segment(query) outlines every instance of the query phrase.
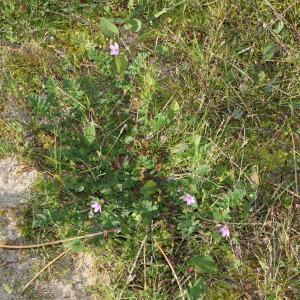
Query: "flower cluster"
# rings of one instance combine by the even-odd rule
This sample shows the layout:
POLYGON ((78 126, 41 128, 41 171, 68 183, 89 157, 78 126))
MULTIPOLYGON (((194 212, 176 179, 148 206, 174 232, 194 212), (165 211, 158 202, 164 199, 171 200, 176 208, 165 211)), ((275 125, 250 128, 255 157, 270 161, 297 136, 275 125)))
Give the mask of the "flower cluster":
POLYGON ((91 209, 92 208, 94 213, 99 213, 97 212, 101 213, 102 211, 102 205, 97 202, 95 202, 91 205, 91 209))
POLYGON ((230 237, 230 233, 229 228, 225 225, 223 225, 219 230, 219 231, 222 236, 222 237, 226 238, 226 239, 230 237))
POLYGON ((186 202, 187 205, 193 205, 197 204, 197 201, 195 197, 187 193, 184 193, 184 196, 180 197, 182 198, 184 202, 186 202))
POLYGON ((113 56, 118 56, 119 54, 119 49, 120 51, 119 46, 116 42, 113 43, 111 43, 109 47, 111 52, 112 57, 113 56))

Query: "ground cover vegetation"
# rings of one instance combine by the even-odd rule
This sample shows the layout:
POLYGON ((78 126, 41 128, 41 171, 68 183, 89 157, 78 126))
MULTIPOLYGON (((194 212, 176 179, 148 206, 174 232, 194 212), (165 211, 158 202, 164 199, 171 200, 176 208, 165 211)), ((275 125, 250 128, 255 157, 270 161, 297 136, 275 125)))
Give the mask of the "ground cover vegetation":
POLYGON ((99 282, 94 291, 107 299, 298 299, 300 286, 299 270, 299 164, 300 130, 299 126, 300 90, 299 80, 300 70, 300 1, 246 1, 164 0, 92 1, 2 0, 0 5, 1 75, 1 134, 0 153, 2 157, 13 153, 37 166, 43 176, 34 188, 33 195, 23 215, 26 225, 23 230, 29 241, 44 241, 71 237, 118 227, 119 232, 85 242, 74 242, 63 246, 75 251, 85 251, 92 248, 97 253, 99 268, 111 269, 111 281, 109 285, 99 282))

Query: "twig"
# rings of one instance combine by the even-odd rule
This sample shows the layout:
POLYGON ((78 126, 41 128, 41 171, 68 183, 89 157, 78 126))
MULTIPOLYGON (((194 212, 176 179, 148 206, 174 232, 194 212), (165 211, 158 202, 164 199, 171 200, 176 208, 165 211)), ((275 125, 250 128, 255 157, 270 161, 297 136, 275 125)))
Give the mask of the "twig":
POLYGON ((67 249, 52 260, 37 273, 36 274, 23 288, 22 291, 22 294, 42 273, 54 263, 70 251, 70 249, 67 249))
POLYGON ((184 300, 184 293, 182 287, 180 283, 177 275, 170 261, 161 247, 155 238, 154 237, 154 241, 156 245, 159 249, 162 254, 167 262, 171 270, 176 281, 179 288, 181 294, 181 298, 184 300))
POLYGON ((292 196, 296 198, 300 199, 300 195, 290 190, 289 189, 278 184, 276 184, 270 181, 267 181, 267 183, 271 184, 271 185, 282 189, 292 196))
POLYGON ((133 277, 132 275, 137 263, 139 257, 142 249, 143 249, 144 245, 146 242, 148 236, 146 235, 142 242, 140 247, 138 251, 134 262, 129 272, 127 279, 126 284, 120 293, 118 297, 118 299, 121 299, 127 285, 132 281, 133 277))
POLYGON ((290 239, 300 239, 300 235, 296 235, 289 238, 290 239))
POLYGON ((146 251, 147 245, 148 244, 144 243, 143 252, 143 257, 144 273, 144 290, 148 289, 147 288, 147 272, 146 257, 146 251))
MULTIPOLYGON (((229 225, 246 226, 269 226, 270 224, 269 222, 265 223, 257 222, 227 222, 225 223, 229 225)), ((213 220, 208 219, 201 217, 198 218, 208 223, 214 224, 219 226, 220 222, 213 220)))
POLYGON ((58 240, 55 241, 38 244, 26 245, 14 245, 0 244, 0 248, 7 249, 27 249, 38 248, 46 246, 55 245, 71 241, 75 240, 93 238, 102 235, 106 235, 113 232, 116 233, 120 232, 120 229, 118 228, 111 228, 113 229, 104 230, 104 231, 91 234, 84 235, 66 239, 58 240))
POLYGON ((291 133, 293 149, 294 166, 295 185, 295 189, 297 194, 299 193, 298 183, 297 166, 297 162, 296 147, 295 142, 294 135, 295 134, 291 133))
POLYGON ((131 281, 132 275, 137 263, 139 257, 142 249, 143 249, 145 243, 147 239, 147 235, 146 235, 142 242, 137 254, 134 262, 132 266, 128 276, 127 283, 129 283, 131 281))

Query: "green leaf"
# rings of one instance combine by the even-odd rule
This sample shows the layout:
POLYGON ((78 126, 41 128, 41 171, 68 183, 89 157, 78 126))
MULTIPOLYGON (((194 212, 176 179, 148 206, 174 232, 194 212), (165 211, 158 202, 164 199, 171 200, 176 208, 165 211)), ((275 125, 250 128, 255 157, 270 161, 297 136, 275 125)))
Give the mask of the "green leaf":
POLYGON ((268 267, 267 263, 261 260, 258 260, 259 263, 262 269, 264 269, 266 272, 268 269, 268 267))
POLYGON ((225 202, 232 208, 236 207, 242 204, 243 202, 243 198, 245 197, 246 193, 245 189, 241 188, 235 188, 235 189, 228 192, 225 196, 225 202))
POLYGON ((275 29, 274 28, 274 32, 278 34, 283 30, 284 26, 285 25, 283 21, 279 21, 275 29))
POLYGON ((193 142, 195 149, 198 149, 200 145, 201 140, 201 136, 197 134, 196 134, 191 137, 191 141, 193 142))
POLYGON ((147 181, 141 189, 141 193, 145 196, 150 196, 156 193, 157 191, 157 184, 152 180, 148 180, 150 181, 147 181))
POLYGON ((265 85, 263 88, 263 90, 264 92, 269 94, 273 92, 274 91, 274 87, 271 85, 265 85))
POLYGON ((91 145, 94 141, 96 136, 95 124, 93 122, 90 122, 85 126, 84 131, 84 138, 85 142, 87 145, 91 145))
POLYGON ((241 119, 244 113, 244 110, 241 108, 239 107, 235 109, 233 113, 233 118, 237 120, 241 119))
POLYGON ((119 33, 118 27, 115 25, 109 20, 105 18, 102 18, 100 21, 100 29, 103 35, 110 37, 114 35, 118 35, 119 33))
POLYGON ((134 32, 139 32, 141 30, 142 26, 142 24, 141 20, 135 18, 133 19, 128 23, 132 26, 131 27, 130 29, 134 32))
POLYGON ((189 145, 186 143, 180 143, 176 145, 170 150, 171 154, 175 154, 182 153, 187 150, 189 149, 189 145))
POLYGON ((175 102, 174 100, 171 106, 171 109, 174 114, 178 113, 180 111, 180 107, 179 103, 175 100, 175 102))
POLYGON ((135 17, 140 15, 147 11, 147 8, 149 4, 148 5, 148 1, 139 1, 143 3, 141 4, 134 9, 131 13, 131 17, 135 17))
POLYGON ((195 256, 190 260, 189 264, 194 266, 200 271, 206 273, 216 273, 218 270, 217 266, 215 263, 214 259, 210 256, 195 256))
POLYGON ((195 281, 192 287, 191 286, 188 290, 189 299, 191 300, 195 300, 204 299, 204 297, 206 294, 207 290, 207 286, 204 280, 202 279, 198 279, 200 280, 195 281))
POLYGON ((125 54, 121 54, 121 55, 115 57, 115 62, 117 70, 118 73, 122 76, 124 75, 128 65, 128 60, 125 54))
POLYGON ((8 294, 9 294, 9 295, 13 293, 13 287, 11 285, 7 284, 3 284, 3 286, 2 286, 4 291, 8 294))
POLYGON ((300 100, 298 100, 300 99, 296 100, 292 102, 291 103, 291 107, 294 109, 300 109, 300 100))
POLYGON ((154 132, 161 130, 164 127, 170 123, 170 121, 167 115, 163 113, 159 113, 154 120, 151 121, 151 126, 154 132))
POLYGON ((65 187, 70 190, 78 192, 83 192, 85 190, 85 186, 82 183, 78 182, 73 182, 67 178, 66 177, 65 183, 65 187))
POLYGON ((135 139, 134 138, 133 136, 126 136, 124 139, 124 143, 127 145, 133 143, 135 139))
POLYGON ((84 243, 83 245, 82 241, 76 240, 72 241, 71 241, 66 244, 67 248, 71 250, 73 252, 77 253, 81 252, 84 248, 84 243))
POLYGON ((277 299, 276 294, 273 293, 267 296, 267 300, 276 300, 277 299))
POLYGON ((160 11, 155 14, 154 15, 155 20, 156 19, 163 15, 164 14, 169 10, 165 7, 166 8, 164 8, 160 11))
POLYGON ((275 44, 273 43, 269 43, 269 44, 265 46, 262 52, 263 55, 263 59, 266 61, 272 60, 272 59, 274 56, 277 49, 275 44))

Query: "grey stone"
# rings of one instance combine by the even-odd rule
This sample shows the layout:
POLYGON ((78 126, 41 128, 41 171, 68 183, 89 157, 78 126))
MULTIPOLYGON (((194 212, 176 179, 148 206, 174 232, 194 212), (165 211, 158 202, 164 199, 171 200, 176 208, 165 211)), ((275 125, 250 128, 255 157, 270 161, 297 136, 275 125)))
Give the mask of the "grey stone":
MULTIPOLYGON (((34 282, 25 294, 20 293, 22 288, 47 262, 53 258, 53 248, 51 252, 43 257, 41 252, 27 250, 23 251, 19 250, 0 249, 0 300, 29 300, 33 299, 30 295, 34 295, 34 299, 51 300, 60 300, 64 299, 73 300, 98 300, 103 298, 96 293, 87 291, 91 287, 96 286, 100 283, 110 284, 110 275, 103 272, 99 272, 96 261, 96 257, 91 253, 71 254, 64 257, 54 264, 51 269, 45 270, 43 279, 39 278, 34 282)), ((28 168, 25 164, 20 163, 16 158, 12 157, 0 160, 0 243, 5 244, 24 244, 25 242, 19 225, 18 218, 22 212, 22 203, 26 201, 30 196, 30 185, 38 178, 38 172, 32 168, 28 168)))
POLYGON ((14 157, 4 159, 0 160, 0 207, 13 207, 25 201, 30 196, 29 185, 35 181, 39 172, 31 168, 30 169, 25 165, 21 163, 14 157))

